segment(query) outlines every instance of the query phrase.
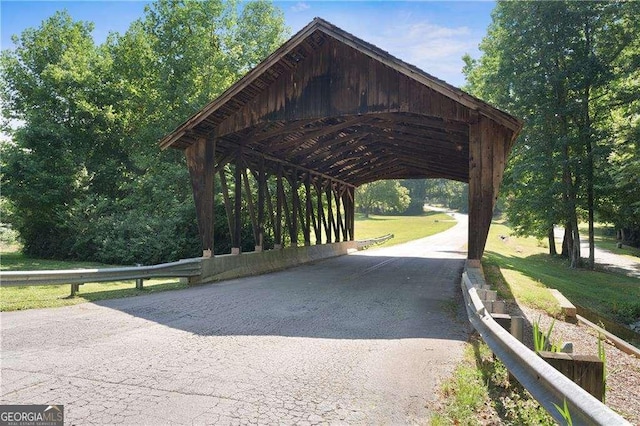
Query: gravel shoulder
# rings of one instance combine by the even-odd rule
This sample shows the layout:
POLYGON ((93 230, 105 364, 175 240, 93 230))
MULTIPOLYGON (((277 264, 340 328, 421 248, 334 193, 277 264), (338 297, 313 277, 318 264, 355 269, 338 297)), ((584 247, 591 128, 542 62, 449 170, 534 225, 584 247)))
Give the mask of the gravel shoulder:
MULTIPOLYGON (((606 367, 608 372, 607 379, 606 404, 633 424, 640 425, 640 359, 624 353, 610 343, 605 345, 606 358, 607 362, 606 367)), ((555 342, 572 342, 575 354, 597 356, 598 337, 596 332, 591 328, 582 324, 572 324, 555 319, 551 338, 555 342)), ((512 315, 524 315, 528 323, 525 332, 525 344, 533 348, 531 324, 539 318, 541 326, 544 330, 548 330, 554 319, 542 311, 512 304, 510 310, 512 315)))

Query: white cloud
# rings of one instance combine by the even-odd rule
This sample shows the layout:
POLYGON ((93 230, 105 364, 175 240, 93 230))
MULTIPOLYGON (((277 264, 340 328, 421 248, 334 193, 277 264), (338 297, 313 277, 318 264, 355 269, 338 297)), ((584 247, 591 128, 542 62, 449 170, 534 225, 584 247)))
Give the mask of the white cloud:
POLYGON ((359 36, 402 60, 454 85, 461 85, 464 81, 461 71, 463 65, 462 56, 466 53, 475 53, 482 34, 476 34, 467 26, 450 27, 424 22, 405 22, 389 23, 374 33, 360 33, 359 36))
POLYGON ((311 8, 311 7, 308 3, 304 2, 299 2, 290 8, 294 12, 299 12, 307 10, 311 8))

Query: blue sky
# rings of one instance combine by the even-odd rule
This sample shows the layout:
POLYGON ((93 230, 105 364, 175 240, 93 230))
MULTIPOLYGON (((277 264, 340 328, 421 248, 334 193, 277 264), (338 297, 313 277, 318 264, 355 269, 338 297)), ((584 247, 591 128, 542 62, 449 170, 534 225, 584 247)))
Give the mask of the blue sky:
MULTIPOLYGON (((468 53, 475 57, 479 55, 477 47, 491 21, 490 14, 496 3, 486 1, 299 1, 275 1, 285 14, 286 23, 294 34, 315 17, 320 17, 409 63, 417 66, 427 72, 456 86, 460 86, 465 82, 461 71, 463 54, 468 53)), ((110 31, 124 33, 131 22, 144 14, 144 7, 148 2, 136 1, 9 1, 1 0, 0 5, 1 44, 3 49, 12 47, 11 34, 18 34, 27 28, 39 26, 42 21, 58 10, 66 9, 74 19, 89 21, 95 23, 94 38, 98 44, 103 42, 110 31)))

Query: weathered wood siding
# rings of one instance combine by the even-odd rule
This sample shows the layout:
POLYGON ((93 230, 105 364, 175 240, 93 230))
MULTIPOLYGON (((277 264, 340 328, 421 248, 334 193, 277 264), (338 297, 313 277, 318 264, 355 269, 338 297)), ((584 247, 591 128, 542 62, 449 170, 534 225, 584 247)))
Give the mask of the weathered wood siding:
POLYGON ((323 118, 334 116, 389 112, 408 112, 455 121, 467 122, 469 115, 469 109, 455 101, 423 85, 394 69, 371 58, 358 50, 329 38, 318 51, 301 60, 291 71, 282 74, 268 87, 236 112, 219 124, 217 134, 221 136, 253 126, 265 121, 286 121, 323 118))

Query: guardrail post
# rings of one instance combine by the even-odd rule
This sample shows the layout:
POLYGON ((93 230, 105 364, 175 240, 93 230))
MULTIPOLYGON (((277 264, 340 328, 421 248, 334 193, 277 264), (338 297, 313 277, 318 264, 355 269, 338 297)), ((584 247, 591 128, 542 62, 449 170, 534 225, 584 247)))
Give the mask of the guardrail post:
MULTIPOLYGON (((141 290, 143 289, 143 279, 141 278, 137 278, 136 281, 136 289, 141 290)), ((138 267, 143 266, 139 263, 135 265, 138 267)))
POLYGON ((523 341, 524 317, 520 316, 511 316, 511 322, 510 331, 511 335, 521 342, 523 341))
POLYGON ((71 297, 75 297, 77 292, 79 292, 79 286, 84 284, 82 283, 73 283, 75 284, 71 284, 71 290, 70 295, 71 297))

